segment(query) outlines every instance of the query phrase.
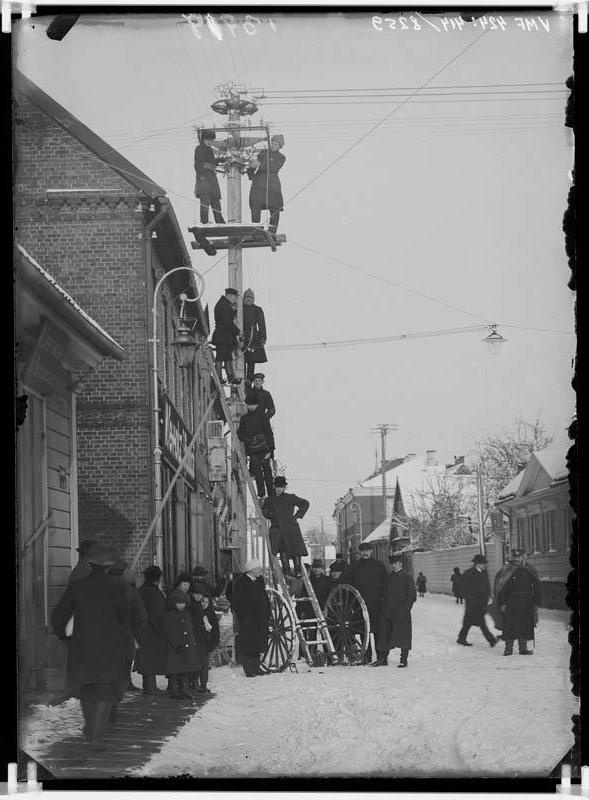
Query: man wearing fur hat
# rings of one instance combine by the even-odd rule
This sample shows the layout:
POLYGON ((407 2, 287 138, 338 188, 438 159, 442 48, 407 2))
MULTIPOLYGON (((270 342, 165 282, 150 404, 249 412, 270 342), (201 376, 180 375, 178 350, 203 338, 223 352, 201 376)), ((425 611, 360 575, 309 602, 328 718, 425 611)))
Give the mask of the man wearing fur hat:
POLYGON ((261 562, 256 558, 252 558, 244 565, 244 572, 235 582, 232 593, 231 604, 233 612, 237 619, 238 632, 236 636, 236 659, 242 665, 246 677, 252 677, 265 674, 260 667, 260 658, 267 648, 269 632, 270 606, 263 579, 261 562))
POLYGON ((252 289, 245 289, 243 296, 243 323, 244 345, 244 356, 246 373, 245 377, 246 385, 251 386, 256 364, 267 363, 267 356, 264 348, 267 340, 267 335, 264 312, 262 308, 255 304, 255 295, 252 289))
POLYGON ((495 603, 502 617, 501 625, 505 644, 504 656, 512 656, 514 640, 518 640, 519 655, 530 655, 534 652, 528 649, 527 642, 534 639, 534 628, 537 623, 537 609, 541 601, 541 587, 535 568, 525 560, 525 553, 521 550, 512 550, 508 564, 503 567, 495 582, 495 603))
POLYGON ((233 367, 233 352, 243 343, 243 338, 239 329, 234 320, 237 314, 238 291, 228 286, 223 295, 216 304, 214 310, 215 327, 211 340, 216 349, 215 358, 215 368, 221 382, 224 383, 222 371, 224 365, 228 381, 233 384, 238 384, 242 380, 236 378, 233 367))
POLYGON ((89 740, 93 749, 104 750, 103 736, 107 722, 113 710, 123 697, 127 683, 127 634, 130 624, 130 610, 126 588, 121 580, 108 575, 108 570, 116 561, 118 556, 112 547, 97 543, 88 551, 87 558, 91 568, 91 575, 71 583, 51 614, 51 624, 54 632, 59 639, 68 642, 70 653, 69 661, 71 685, 74 695, 79 696, 85 723, 84 734, 89 740), (73 616, 73 633, 69 637, 67 631, 68 623, 73 616))
POLYGON ((261 210, 270 210, 270 218, 269 229, 272 234, 276 234, 281 210, 283 209, 283 199, 280 180, 278 174, 286 159, 280 150, 284 145, 284 137, 280 135, 273 135, 270 141, 270 149, 259 152, 247 170, 248 177, 252 180, 249 198, 252 223, 259 223, 261 219, 261 210))
POLYGON ((462 574, 462 590, 465 600, 465 610, 462 628, 458 634, 457 643, 464 646, 472 646, 466 638, 471 626, 475 626, 480 628, 483 635, 491 647, 496 646, 497 640, 491 633, 486 625, 485 616, 489 599, 491 592, 490 583, 486 568, 487 560, 483 554, 476 554, 473 559, 473 566, 462 574))
POLYGON ((194 166, 196 174, 195 195, 200 201, 200 219, 202 224, 207 224, 209 220, 209 208, 212 208, 215 222, 219 224, 225 223, 221 210, 221 193, 215 170, 217 165, 223 162, 223 158, 217 158, 211 146, 216 137, 215 132, 210 130, 201 130, 198 135, 199 141, 194 154, 194 166))
POLYGON ((290 558, 294 560, 294 574, 300 577, 302 569, 301 556, 308 556, 308 553, 297 521, 305 516, 310 504, 307 500, 286 492, 287 480, 282 476, 277 476, 274 480, 275 495, 266 499, 262 507, 263 515, 270 520, 269 536, 272 554, 279 554, 284 574, 290 574, 290 558))

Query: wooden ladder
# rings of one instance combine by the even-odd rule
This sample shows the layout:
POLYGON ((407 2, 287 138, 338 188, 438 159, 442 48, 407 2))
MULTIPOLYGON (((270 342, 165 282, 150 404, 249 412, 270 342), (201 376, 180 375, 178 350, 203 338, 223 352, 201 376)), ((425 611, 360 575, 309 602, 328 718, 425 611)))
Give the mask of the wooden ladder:
MULTIPOLYGON (((209 345, 203 344, 202 349, 215 385, 218 397, 231 433, 242 474, 249 489, 261 533, 268 552, 273 580, 288 606, 295 622, 295 628, 301 650, 308 665, 313 666, 313 658, 309 649, 309 644, 321 644, 327 649, 329 660, 334 665, 339 662, 328 628, 306 569, 303 564, 302 577, 308 596, 303 598, 293 597, 285 580, 280 561, 271 551, 268 529, 268 523, 262 512, 261 506, 252 477, 249 473, 245 451, 237 435, 237 428, 233 421, 229 404, 220 380, 217 374, 209 345), (312 603, 314 617, 301 620, 297 611, 297 602, 304 601, 312 603), (303 627, 308 627, 309 623, 317 628, 317 640, 307 641, 304 635, 303 627)), ((242 383, 235 393, 242 401, 242 383)))

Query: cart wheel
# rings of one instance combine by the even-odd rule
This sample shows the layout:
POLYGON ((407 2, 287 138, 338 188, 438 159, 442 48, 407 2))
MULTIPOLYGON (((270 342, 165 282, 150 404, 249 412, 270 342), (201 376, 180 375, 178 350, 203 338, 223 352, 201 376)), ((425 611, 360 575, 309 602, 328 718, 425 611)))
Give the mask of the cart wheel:
POLYGON ((361 664, 369 643, 370 629, 370 623, 367 609, 361 594, 353 587, 347 584, 341 584, 334 588, 328 597, 324 609, 324 617, 337 655, 341 664, 361 664))
POLYGON ((281 594, 275 589, 267 588, 266 592, 269 598, 271 611, 270 616, 268 646, 259 666, 266 672, 282 672, 294 658, 297 641, 295 622, 290 607, 281 594))

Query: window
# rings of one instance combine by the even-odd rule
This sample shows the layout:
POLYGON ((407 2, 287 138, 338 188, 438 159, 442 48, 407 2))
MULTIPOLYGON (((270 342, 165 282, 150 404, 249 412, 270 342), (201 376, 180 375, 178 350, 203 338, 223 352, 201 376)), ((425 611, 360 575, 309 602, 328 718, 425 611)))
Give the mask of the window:
POLYGON ((554 521, 555 511, 549 511, 544 514, 545 520, 546 532, 547 546, 548 552, 556 552, 555 541, 555 528, 554 521))

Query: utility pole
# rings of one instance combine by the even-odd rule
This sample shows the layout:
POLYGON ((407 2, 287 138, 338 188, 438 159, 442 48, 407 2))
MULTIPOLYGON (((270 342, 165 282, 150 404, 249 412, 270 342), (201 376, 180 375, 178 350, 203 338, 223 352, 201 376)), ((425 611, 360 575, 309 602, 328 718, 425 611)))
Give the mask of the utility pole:
POLYGON ((477 500, 479 524, 479 546, 481 555, 485 555, 484 521, 483 494, 482 471, 482 466, 480 462, 478 463, 476 472, 477 478, 477 500))
POLYGON ((393 424, 388 424, 380 424, 370 430, 380 434, 381 444, 381 467, 382 489, 383 506, 384 520, 387 516, 387 502, 386 479, 386 473, 385 469, 386 463, 386 438, 389 431, 397 430, 397 426, 393 424))

